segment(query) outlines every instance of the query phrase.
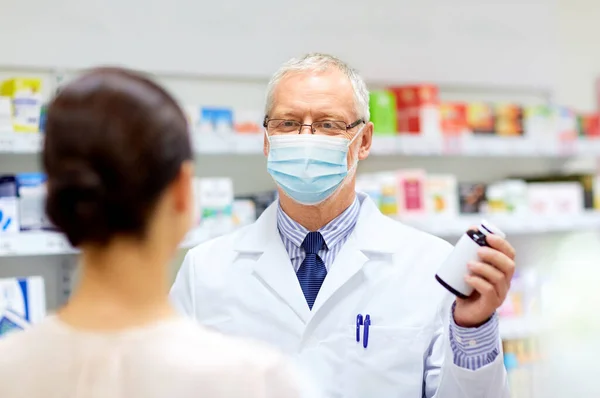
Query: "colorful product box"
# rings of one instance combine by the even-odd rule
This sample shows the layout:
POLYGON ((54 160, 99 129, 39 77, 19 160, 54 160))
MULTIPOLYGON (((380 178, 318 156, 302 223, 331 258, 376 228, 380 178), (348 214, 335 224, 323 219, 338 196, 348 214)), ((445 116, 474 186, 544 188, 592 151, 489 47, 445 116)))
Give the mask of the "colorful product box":
POLYGON ((33 276, 35 277, 19 278, 0 279, 0 338, 9 333, 26 329, 32 324, 39 322, 46 316, 46 307, 44 281, 41 277, 33 276))
POLYGON ((385 173, 378 173, 376 177, 380 185, 381 192, 379 202, 381 212, 386 215, 391 216, 395 216, 399 214, 398 197, 398 185, 397 176, 392 172, 387 172, 385 173))
POLYGON ((16 175, 18 198, 19 196, 19 211, 20 231, 50 230, 55 229, 48 219, 45 211, 46 189, 46 176, 41 173, 22 173, 16 175))
POLYGON ((488 185, 486 191, 486 201, 485 212, 490 213, 508 213, 521 214, 528 211, 529 202, 528 204, 527 183, 523 180, 514 179, 510 180, 504 180, 488 185))
POLYGON ((263 128, 262 124, 264 116, 263 112, 255 110, 243 110, 237 109, 233 111, 234 121, 233 130, 238 134, 260 134, 263 132, 263 128))
POLYGON ((545 105, 536 105, 525 107, 524 112, 524 126, 525 134, 528 136, 549 140, 555 138, 555 132, 557 128, 556 123, 555 113, 552 107, 545 105))
POLYGON ((492 105, 485 103, 470 103, 467 107, 467 124, 469 131, 475 134, 495 134, 495 115, 494 108, 492 105))
POLYGON ((398 212, 401 216, 423 214, 426 210, 425 198, 426 172, 423 170, 399 170, 396 175, 398 186, 398 212))
POLYGON ((366 194, 380 209, 381 201, 381 185, 373 175, 367 174, 359 174, 356 179, 356 184, 355 186, 356 192, 360 192, 366 194))
POLYGON ((457 186, 457 178, 453 175, 433 175, 429 174, 426 178, 426 185, 425 189, 426 195, 426 210, 428 214, 442 215, 447 216, 456 216, 458 213, 457 186))
POLYGON ((441 130, 443 135, 448 136, 460 136, 468 131, 467 118, 467 103, 452 103, 446 102, 440 104, 441 130))
POLYGON ((578 123, 578 134, 580 137, 591 138, 600 138, 600 114, 584 114, 582 115, 578 115, 577 119, 578 123))
POLYGON ((595 183, 597 176, 590 174, 579 174, 559 175, 553 174, 555 175, 547 175, 539 177, 533 177, 525 178, 526 181, 530 183, 545 183, 568 182, 575 182, 580 184, 583 191, 583 200, 582 204, 585 209, 594 209, 595 194, 597 195, 595 183))
POLYGON ((15 233, 19 232, 20 228, 18 213, 19 204, 17 194, 17 188, 16 177, 7 175, 5 176, 0 176, 0 234, 7 233, 15 233))
POLYGON ((402 134, 427 135, 438 134, 440 130, 439 90, 437 86, 429 84, 416 85, 393 87, 389 89, 395 96, 396 100, 398 130, 402 134))
POLYGON ((213 107, 202 107, 200 111, 199 126, 201 133, 211 133, 226 134, 234 131, 234 123, 233 110, 229 108, 213 107))
POLYGON ((199 209, 200 225, 210 231, 211 235, 216 236, 232 231, 233 225, 232 209, 234 199, 233 184, 232 180, 228 178, 200 178, 196 180, 196 192, 199 209))
POLYGON ((0 95, 10 97, 12 102, 12 121, 14 132, 39 132, 40 117, 42 105, 42 100, 41 93, 42 83, 41 79, 33 78, 14 78, 3 82, 0 88, 0 95))
POLYGON ((459 200, 460 212, 464 214, 482 213, 486 206, 486 184, 480 183, 459 183, 458 191, 459 195, 459 200))
POLYGON ((369 104, 370 112, 370 118, 374 125, 374 131, 376 135, 386 135, 384 136, 397 135, 398 129, 396 103, 396 98, 392 92, 385 90, 371 91, 369 104))
POLYGON ((495 131, 498 136, 521 136, 524 134, 523 119, 523 109, 521 106, 514 104, 498 104, 495 108, 495 131))
POLYGON ((571 109, 564 107, 556 107, 557 129, 557 137, 559 141, 563 142, 567 142, 575 140, 577 138, 578 134, 577 115, 571 109))
POLYGON ((547 215, 557 215, 580 214, 584 208, 584 193, 581 184, 577 182, 553 182, 551 183, 530 183, 528 186, 528 198, 530 210, 536 214, 547 215))

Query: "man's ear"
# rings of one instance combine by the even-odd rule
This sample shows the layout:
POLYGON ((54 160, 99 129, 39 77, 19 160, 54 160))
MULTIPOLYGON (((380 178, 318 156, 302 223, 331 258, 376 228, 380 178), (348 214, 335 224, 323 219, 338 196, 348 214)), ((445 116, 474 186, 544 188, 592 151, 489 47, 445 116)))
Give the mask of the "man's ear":
POLYGON ((363 129, 360 148, 358 155, 359 160, 362 161, 366 159, 369 155, 372 144, 374 126, 372 122, 368 122, 363 129))

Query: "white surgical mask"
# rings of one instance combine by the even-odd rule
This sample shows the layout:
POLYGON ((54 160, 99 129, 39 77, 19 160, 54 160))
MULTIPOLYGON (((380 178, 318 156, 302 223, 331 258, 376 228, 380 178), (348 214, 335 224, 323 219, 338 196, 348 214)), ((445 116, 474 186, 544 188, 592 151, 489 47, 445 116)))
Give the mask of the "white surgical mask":
POLYGON ((269 143, 269 149, 267 169, 279 187, 291 198, 298 203, 306 205, 316 205, 330 197, 342 184, 349 173, 357 166, 358 158, 349 170, 347 158, 349 148, 352 143, 362 132, 362 127, 351 140, 345 138, 305 134, 267 136, 269 143))

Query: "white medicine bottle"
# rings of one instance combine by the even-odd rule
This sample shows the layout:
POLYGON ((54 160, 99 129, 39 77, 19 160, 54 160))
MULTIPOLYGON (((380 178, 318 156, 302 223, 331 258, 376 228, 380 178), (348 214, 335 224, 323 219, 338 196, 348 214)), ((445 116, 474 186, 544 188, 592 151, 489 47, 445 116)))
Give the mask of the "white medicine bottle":
POLYGON ((469 230, 460 238, 455 247, 438 271, 435 277, 440 284, 456 296, 460 298, 467 298, 472 294, 474 289, 466 283, 465 276, 469 274, 468 263, 472 261, 480 261, 477 253, 480 247, 489 246, 486 240, 486 236, 491 235, 496 235, 502 238, 506 236, 502 231, 492 224, 484 220, 477 228, 469 230))

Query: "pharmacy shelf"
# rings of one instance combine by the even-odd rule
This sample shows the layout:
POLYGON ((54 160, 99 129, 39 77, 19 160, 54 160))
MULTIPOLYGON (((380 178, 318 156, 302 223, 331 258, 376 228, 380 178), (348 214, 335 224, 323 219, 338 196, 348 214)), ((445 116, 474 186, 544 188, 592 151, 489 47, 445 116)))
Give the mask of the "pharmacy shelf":
POLYGON ((509 235, 535 234, 581 230, 600 229, 600 211, 589 211, 578 214, 548 215, 525 214, 520 216, 495 214, 483 215, 464 215, 459 217, 429 216, 395 217, 400 221, 406 224, 438 236, 448 237, 461 235, 469 228, 480 224, 483 219, 494 224, 509 235))
MULTIPOLYGON (((76 254, 78 251, 72 247, 64 235, 56 232, 24 232, 13 234, 0 234, 0 257, 31 256, 61 255, 72 254, 76 254)), ((227 226, 220 226, 220 228, 197 228, 189 232, 181 245, 181 249, 188 249, 217 236, 224 234, 232 230, 232 228, 227 226)))
POLYGON ((43 143, 43 135, 36 133, 16 133, 0 130, 0 153, 29 154, 39 153, 41 151, 43 143))
POLYGON ((501 338, 505 340, 524 339, 539 335, 543 330, 541 317, 537 316, 520 316, 516 317, 500 317, 499 327, 501 338))
MULTIPOLYGON (((585 156, 600 156, 600 139, 581 139, 569 142, 537 142, 531 139, 506 137, 483 137, 465 136, 461 138, 449 138, 442 141, 406 134, 394 136, 379 136, 374 138, 371 151, 373 155, 384 156, 398 155, 409 156, 471 156, 504 157, 562 157, 585 156)), ((196 152, 203 154, 263 154, 263 136, 259 134, 207 134, 193 134, 196 152)), ((29 133, 17 133, 0 130, 0 153, 29 154, 35 154, 41 150, 43 142, 43 134, 29 133)))
MULTIPOLYGON (((600 229, 600 212, 589 211, 580 214, 547 216, 529 214, 520 216, 500 215, 468 215, 457 217, 429 216, 401 217, 394 217, 406 224, 438 236, 449 237, 459 236, 469 228, 478 225, 483 218, 493 223, 509 235, 535 234, 581 230, 600 229)), ((34 256, 76 253, 62 234, 51 232, 23 232, 15 234, 0 234, 0 256, 34 256)), ((222 235, 234 230, 234 226, 215 223, 209 226, 194 229, 187 235, 181 247, 185 249, 193 247, 214 237, 222 235)))

